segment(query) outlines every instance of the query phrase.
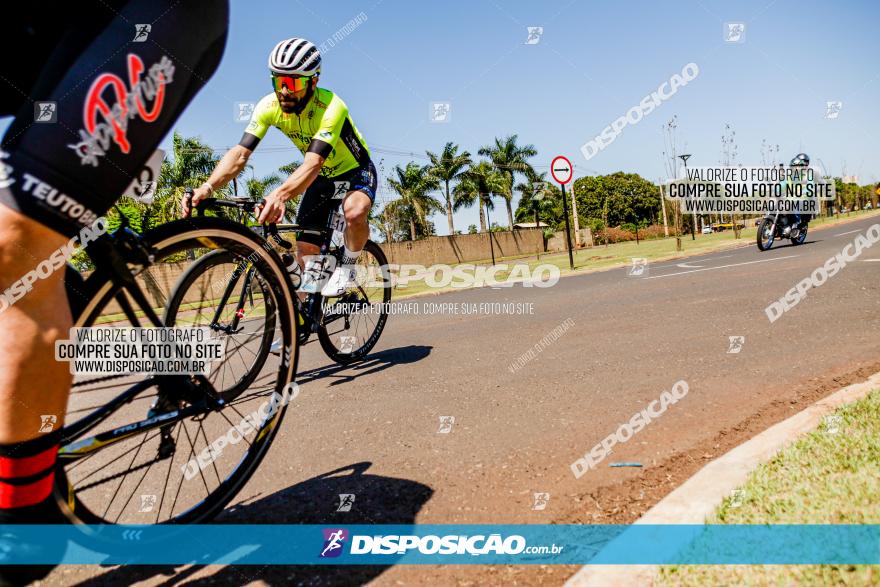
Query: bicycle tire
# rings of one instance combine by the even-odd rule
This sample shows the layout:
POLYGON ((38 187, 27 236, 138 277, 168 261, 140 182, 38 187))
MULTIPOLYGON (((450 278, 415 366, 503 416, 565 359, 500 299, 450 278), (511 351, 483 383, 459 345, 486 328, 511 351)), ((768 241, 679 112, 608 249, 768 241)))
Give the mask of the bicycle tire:
MULTIPOLYGON (((144 241, 158 253, 172 253, 186 250, 187 245, 228 250, 249 258, 263 271, 277 301, 277 314, 283 338, 283 351, 273 389, 280 391, 293 381, 297 369, 298 355, 296 324, 291 292, 285 269, 276 252, 264 246, 265 241, 238 223, 217 217, 201 217, 168 223, 144 234, 144 241)), ((262 422, 248 451, 237 463, 228 476, 200 502, 160 524, 187 524, 205 522, 218 514, 237 494, 259 466, 276 436, 288 406, 283 404, 262 422)), ((121 286, 107 273, 99 268, 85 282, 74 284, 87 302, 75 305, 74 327, 83 327, 93 324, 103 308, 121 291, 121 286)), ((91 510, 77 495, 77 489, 69 482, 64 463, 59 457, 56 473, 56 499, 71 521, 86 524, 116 524, 91 510)), ((64 436, 67 441, 62 450, 78 439, 64 436)), ((70 430, 70 422, 64 430, 70 430)))
POLYGON ((376 260, 379 267, 383 268, 383 278, 384 284, 379 316, 372 333, 365 340, 363 345, 349 352, 343 352, 333 341, 333 336, 328 330, 327 324, 321 324, 318 329, 318 336, 321 346, 325 353, 331 360, 344 365, 363 360, 375 346, 387 322, 388 315, 387 306, 391 299, 390 277, 387 260, 380 246, 372 241, 367 241, 362 252, 372 255, 376 260))
MULTIPOLYGON (((163 318, 166 326, 174 326, 182 303, 190 287, 200 278, 206 274, 214 267, 225 264, 230 265, 235 263, 235 256, 227 250, 216 250, 201 257, 188 267, 180 277, 173 289, 173 293, 166 306, 163 318)), ((227 389, 218 390, 225 401, 231 401, 237 397, 253 384, 265 364, 271 349, 275 320, 274 308, 267 307, 265 313, 266 321, 258 350, 254 357, 254 361, 242 377, 227 389)), ((267 303, 271 303, 271 297, 265 298, 267 303)))

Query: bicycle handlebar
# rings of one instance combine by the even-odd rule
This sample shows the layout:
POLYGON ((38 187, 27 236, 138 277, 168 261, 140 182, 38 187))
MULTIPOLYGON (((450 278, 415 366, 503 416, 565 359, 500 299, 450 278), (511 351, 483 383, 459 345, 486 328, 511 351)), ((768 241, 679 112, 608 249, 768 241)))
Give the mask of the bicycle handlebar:
MULTIPOLYGON (((255 202, 248 200, 234 201, 236 200, 226 200, 214 198, 206 198, 202 200, 193 208, 192 205, 193 192, 192 188, 185 188, 184 197, 189 212, 185 217, 189 217, 193 211, 203 212, 206 210, 214 208, 235 208, 256 215, 256 209, 265 205, 265 199, 255 202)), ((285 240, 280 235, 276 224, 262 223, 263 233, 273 236, 274 242, 283 248, 289 250, 293 247, 292 243, 285 240)))

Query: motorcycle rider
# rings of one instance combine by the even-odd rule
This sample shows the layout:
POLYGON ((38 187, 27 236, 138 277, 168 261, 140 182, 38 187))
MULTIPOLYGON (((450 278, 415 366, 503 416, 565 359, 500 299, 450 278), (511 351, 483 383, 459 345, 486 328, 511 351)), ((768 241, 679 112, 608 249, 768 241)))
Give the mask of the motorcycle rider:
MULTIPOLYGON (((799 153, 791 160, 790 165, 791 168, 799 170, 801 173, 805 173, 810 164, 810 157, 805 153, 799 153)), ((792 214, 788 214, 785 216, 787 225, 785 227, 782 235, 788 238, 793 228, 798 227, 802 221, 800 213, 796 212, 792 214)), ((809 221, 810 218, 808 214, 805 221, 809 221)))

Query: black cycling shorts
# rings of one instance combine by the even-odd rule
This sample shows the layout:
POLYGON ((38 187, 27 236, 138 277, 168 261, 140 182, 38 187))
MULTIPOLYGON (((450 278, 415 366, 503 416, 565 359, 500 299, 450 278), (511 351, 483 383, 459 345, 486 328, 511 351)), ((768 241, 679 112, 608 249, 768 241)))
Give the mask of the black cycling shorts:
MULTIPOLYGON (((326 227, 330 216, 339 206, 347 194, 352 191, 361 191, 367 194, 372 202, 376 201, 377 177, 376 169, 371 161, 365 165, 331 178, 318 176, 306 191, 301 200, 297 211, 296 224, 307 228, 322 229, 326 227)), ((308 233, 299 233, 296 238, 300 241, 309 243, 319 246, 323 244, 319 236, 308 233)))
POLYGON ((16 116, 0 143, 0 202, 69 237, 105 213, 127 188, 189 102, 217 68, 225 45, 228 20, 228 0, 52 0, 37 2, 20 2, 6 12, 0 24, 0 116, 16 116))

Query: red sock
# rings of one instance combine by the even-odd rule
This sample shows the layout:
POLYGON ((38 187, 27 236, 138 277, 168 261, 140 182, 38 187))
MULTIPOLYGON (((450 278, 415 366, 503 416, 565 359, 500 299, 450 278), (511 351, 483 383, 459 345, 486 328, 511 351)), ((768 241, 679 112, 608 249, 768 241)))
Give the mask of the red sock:
POLYGON ((52 495, 55 467, 60 438, 60 430, 24 442, 0 445, 0 518, 4 518, 20 509, 39 504, 52 495))

